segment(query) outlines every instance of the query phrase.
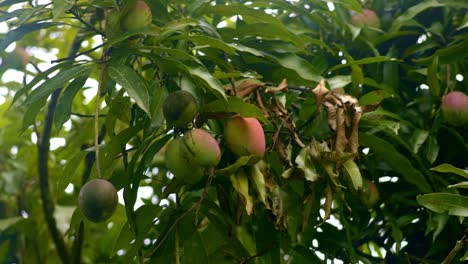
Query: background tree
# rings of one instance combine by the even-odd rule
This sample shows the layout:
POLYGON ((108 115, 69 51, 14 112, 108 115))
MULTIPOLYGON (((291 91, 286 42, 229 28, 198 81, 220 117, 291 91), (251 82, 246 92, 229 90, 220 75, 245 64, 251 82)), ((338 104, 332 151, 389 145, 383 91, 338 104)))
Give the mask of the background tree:
POLYGON ((322 262, 345 263, 456 263, 468 259, 466 220, 468 213, 467 181, 468 149, 467 141, 468 39, 468 2, 451 0, 333 1, 179 1, 5 0, 0 3, 1 52, 0 114, 0 259, 5 263, 314 263, 322 262), (106 183, 85 189, 94 196, 79 197, 81 186, 95 178, 107 179, 119 192, 120 202, 113 212, 114 189, 106 183), (89 207, 89 199, 102 199, 94 190, 105 188, 109 200, 99 209, 89 207), (167 99, 169 94, 182 90, 190 95, 167 99))

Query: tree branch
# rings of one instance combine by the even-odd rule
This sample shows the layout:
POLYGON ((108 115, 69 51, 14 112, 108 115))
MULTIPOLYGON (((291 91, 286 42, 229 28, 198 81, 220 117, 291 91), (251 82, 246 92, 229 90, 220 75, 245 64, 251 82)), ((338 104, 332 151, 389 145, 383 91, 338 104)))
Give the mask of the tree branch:
POLYGON ((459 240, 456 242, 455 246, 451 251, 449 254, 442 263, 443 264, 447 264, 452 263, 453 260, 457 254, 463 247, 466 244, 468 244, 468 229, 466 229, 465 232, 464 236, 459 240))
MULTIPOLYGON (((50 145, 50 141, 53 123, 53 119, 56 107, 61 90, 62 89, 57 89, 52 94, 45 119, 43 132, 38 141, 38 162, 39 184, 43 210, 46 222, 57 252, 63 264, 64 263, 69 263, 70 259, 68 250, 62 235, 58 229, 54 215, 55 207, 50 191, 49 184, 49 175, 48 164, 50 145)), ((82 39, 76 36, 71 46, 69 54, 75 54, 79 49, 81 45, 82 39)))
POLYGON ((61 89, 57 89, 51 96, 51 100, 49 104, 43 131, 42 136, 38 142, 38 167, 42 204, 45 218, 54 243, 58 254, 63 263, 69 263, 69 254, 63 238, 58 229, 54 215, 55 206, 51 196, 49 187, 48 164, 50 141, 54 113, 60 93, 61 89))

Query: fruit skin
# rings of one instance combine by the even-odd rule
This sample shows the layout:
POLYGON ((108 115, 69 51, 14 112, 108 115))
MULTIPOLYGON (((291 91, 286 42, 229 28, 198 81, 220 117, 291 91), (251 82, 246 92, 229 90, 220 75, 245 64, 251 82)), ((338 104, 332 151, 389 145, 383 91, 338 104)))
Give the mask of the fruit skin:
POLYGON ((132 7, 130 7, 128 11, 123 18, 122 25, 124 30, 130 31, 135 30, 146 27, 152 23, 152 13, 150 8, 145 2, 140 0, 135 3, 132 7))
POLYGON ((213 136, 205 130, 201 129, 194 129, 186 133, 183 138, 183 145, 186 150, 187 155, 190 160, 199 165, 207 168, 216 166, 219 162, 221 158, 221 151, 217 142, 213 136))
POLYGON ((369 27, 380 28, 381 25, 380 20, 376 13, 372 10, 368 9, 364 9, 363 8, 362 13, 356 13, 356 14, 352 16, 352 20, 351 21, 353 25, 360 27, 369 27))
POLYGON ((462 126, 468 123, 468 96, 462 92, 458 91, 454 91, 449 93, 443 97, 441 106, 442 114, 446 122, 452 125, 457 126, 462 126))
POLYGON ((84 216, 88 219, 93 222, 101 222, 106 220, 111 217, 117 207, 118 201, 117 191, 113 185, 109 181, 102 179, 93 179, 82 186, 79 194, 78 203, 80 209, 84 216))
POLYGON ((371 208, 372 208, 378 203, 379 199, 379 192, 376 185, 371 181, 367 179, 363 182, 363 188, 360 194, 360 198, 363 205, 370 209, 371 208))
POLYGON ((224 128, 224 137, 227 147, 237 156, 248 156, 255 155, 255 158, 251 161, 256 163, 263 158, 266 146, 264 131, 260 123, 257 119, 249 117, 245 118, 239 115, 236 115, 227 121, 224 128))
POLYGON ((168 145, 166 149, 165 156, 165 161, 167 169, 174 174, 174 176, 182 179, 186 182, 190 184, 196 183, 203 177, 204 173, 204 168, 191 160, 185 147, 183 141, 183 137, 177 137, 171 141, 168 145))
POLYGON ((192 122, 198 110, 198 105, 193 95, 189 92, 183 90, 179 90, 168 95, 163 104, 163 114, 169 126, 179 128, 185 127, 188 123, 192 122))

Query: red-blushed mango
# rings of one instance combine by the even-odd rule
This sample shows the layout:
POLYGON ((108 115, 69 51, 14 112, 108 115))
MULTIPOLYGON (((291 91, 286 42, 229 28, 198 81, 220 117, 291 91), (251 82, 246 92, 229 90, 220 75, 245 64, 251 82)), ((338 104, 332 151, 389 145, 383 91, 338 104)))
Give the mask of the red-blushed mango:
POLYGON ((203 176, 205 171, 203 167, 193 162, 190 158, 186 148, 183 145, 183 137, 177 137, 168 144, 166 149, 165 156, 165 163, 167 168, 174 176, 179 178, 183 180, 187 183, 192 184, 200 181, 203 176))
POLYGON ((263 158, 266 147, 264 131, 260 123, 257 119, 249 117, 246 118, 239 115, 236 115, 227 121, 224 128, 224 137, 227 147, 237 156, 250 156, 255 155, 254 162, 258 161, 263 158))
POLYGON ((132 6, 128 10, 128 12, 124 15, 122 23, 124 30, 130 31, 140 29, 146 27, 152 23, 152 13, 150 7, 143 1, 139 0, 132 6))
POLYGON ((462 92, 458 91, 454 91, 449 93, 443 97, 441 107, 443 116, 446 122, 452 125, 457 126, 462 126, 468 123, 468 96, 462 92))
POLYGON ((370 209, 371 208, 372 208, 378 203, 380 195, 376 185, 371 181, 367 179, 363 182, 363 187, 360 195, 361 201, 363 205, 370 209))
POLYGON ((79 194, 78 203, 80 209, 82 213, 85 217, 91 221, 96 222, 101 222, 106 220, 111 217, 115 210, 118 203, 118 199, 117 192, 115 188, 109 181, 102 179, 93 179, 82 186, 79 194))
POLYGON ((380 20, 378 16, 373 10, 368 9, 364 9, 363 8, 362 13, 357 13, 352 16, 352 24, 359 27, 369 27, 380 28, 381 25, 380 20))
POLYGON ((186 148, 189 159, 193 162, 203 167, 207 168, 216 166, 219 162, 221 157, 221 151, 217 142, 213 136, 205 130, 201 129, 193 129, 186 133, 183 137, 183 146, 186 148))
POLYGON ((169 127, 184 128, 188 123, 192 122, 198 110, 198 105, 193 95, 189 92, 183 90, 179 90, 168 95, 163 104, 163 114, 166 120, 169 127))

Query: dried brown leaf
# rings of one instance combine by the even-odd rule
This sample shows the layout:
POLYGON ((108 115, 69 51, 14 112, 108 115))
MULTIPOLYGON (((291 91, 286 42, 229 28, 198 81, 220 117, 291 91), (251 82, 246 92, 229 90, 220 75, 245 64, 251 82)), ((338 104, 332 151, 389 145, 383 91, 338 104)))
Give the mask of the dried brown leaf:
POLYGON ((354 107, 354 112, 352 124, 351 131, 349 138, 349 142, 348 144, 350 151, 354 156, 358 153, 359 141, 359 137, 358 133, 359 123, 362 115, 362 111, 361 107, 357 106, 354 107))
POLYGON ((338 154, 342 153, 345 149, 347 145, 348 141, 346 137, 345 118, 344 109, 342 108, 338 108, 337 111, 337 115, 336 122, 337 126, 336 131, 335 150, 338 154))
POLYGON ((281 83, 276 87, 270 87, 266 89, 265 88, 265 92, 280 92, 282 91, 287 92, 288 90, 288 84, 287 79, 283 79, 281 83))
POLYGON ((336 130, 336 110, 335 105, 327 101, 325 101, 324 104, 327 110, 327 114, 329 126, 334 130, 336 130))
POLYGON ((316 101, 317 108, 317 112, 320 112, 322 103, 324 101, 324 97, 331 92, 326 88, 325 83, 325 79, 322 79, 319 83, 312 91, 313 95, 314 94, 316 101))
POLYGON ((330 217, 332 209, 333 201, 333 193, 332 189, 328 183, 325 189, 325 203, 323 206, 324 211, 325 209, 325 214, 322 221, 319 224, 318 223, 316 227, 320 226, 325 223, 328 218, 330 217))
POLYGON ((229 91, 232 93, 231 94, 235 94, 239 97, 242 98, 247 96, 251 94, 257 90, 261 87, 265 85, 266 84, 256 79, 245 79, 236 83, 234 88, 233 88, 232 84, 225 86, 225 90, 229 91), (235 89, 236 92, 234 93, 234 89, 235 89))

